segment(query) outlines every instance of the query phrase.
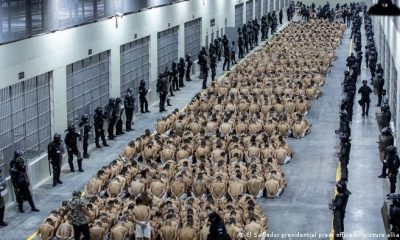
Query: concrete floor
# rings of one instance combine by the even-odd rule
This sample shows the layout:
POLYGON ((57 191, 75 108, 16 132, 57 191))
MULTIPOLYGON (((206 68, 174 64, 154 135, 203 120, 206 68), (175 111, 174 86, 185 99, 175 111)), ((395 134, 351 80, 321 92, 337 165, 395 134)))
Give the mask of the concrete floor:
MULTIPOLYGON (((326 82, 322 89, 323 95, 318 99, 312 102, 312 107, 306 119, 312 124, 311 133, 304 138, 298 140, 290 138, 288 140, 289 145, 294 149, 295 153, 294 157, 291 162, 283 166, 284 173, 288 184, 284 191, 279 199, 262 199, 260 202, 269 218, 269 232, 280 235, 269 239, 280 239, 283 234, 310 233, 316 233, 317 239, 320 234, 329 234, 332 220, 332 215, 328 206, 334 196, 333 188, 335 184, 335 179, 337 164, 338 138, 334 130, 338 128, 339 120, 339 104, 341 100, 341 84, 342 78, 346 65, 346 58, 349 51, 350 41, 349 36, 351 31, 347 29, 343 38, 342 45, 339 46, 336 51, 337 58, 334 62, 326 78, 326 82)), ((298 237, 284 237, 284 239, 298 239, 298 237)), ((321 236, 322 239, 328 239, 328 237, 321 236)))
MULTIPOLYGON (((260 201, 269 219, 269 233, 280 234, 269 239, 281 239, 283 234, 307 233, 316 235, 300 239, 328 239, 330 237, 318 234, 329 234, 333 217, 327 206, 333 198, 339 146, 339 141, 333 130, 338 128, 339 115, 338 111, 341 98, 341 83, 346 66, 346 59, 349 54, 350 46, 350 29, 347 29, 343 38, 343 44, 336 50, 337 57, 326 79, 326 84, 322 87, 323 96, 315 101, 307 118, 312 123, 311 134, 300 140, 288 139, 295 152, 294 158, 290 163, 283 166, 288 184, 285 190, 279 199, 271 200, 264 199, 260 201)), ((358 103, 354 105, 353 121, 351 125, 352 133, 352 147, 348 169, 349 173, 348 189, 352 192, 348 202, 345 221, 345 233, 349 235, 343 239, 386 239, 367 235, 356 235, 361 233, 366 234, 384 234, 385 231, 381 215, 381 207, 385 199, 385 195, 389 192, 388 181, 377 178, 381 171, 381 164, 378 153, 377 143, 379 132, 375 116, 375 106, 377 102, 377 97, 373 95, 368 118, 361 116, 362 111, 358 103)), ((369 81, 370 77, 369 70, 363 67, 360 79, 369 81)), ((283 237, 287 239, 298 239, 298 237, 283 237)), ((358 80, 358 88, 361 84, 361 80, 358 80)), ((355 102, 360 98, 358 95, 355 102)))
MULTIPOLYGON (((326 234, 330 232, 332 217, 328 205, 333 197, 337 164, 338 138, 334 132, 338 127, 339 116, 338 111, 341 98, 341 83, 350 44, 348 28, 345 33, 342 45, 335 51, 338 57, 334 63, 326 79, 326 83, 322 88, 323 96, 314 102, 307 118, 312 125, 311 133, 301 140, 289 139, 288 141, 295 151, 295 157, 290 163, 283 166, 284 171, 288 185, 279 199, 271 200, 261 199, 260 203, 269 218, 269 232, 277 234, 301 233, 320 234, 326 234)), ((31 235, 52 209, 56 209, 62 201, 71 197, 71 190, 80 189, 100 167, 107 164, 118 156, 119 152, 126 143, 143 133, 145 129, 153 129, 157 119, 166 115, 176 108, 180 109, 184 107, 196 93, 201 90, 201 80, 196 78, 193 82, 187 83, 185 88, 179 92, 172 99, 173 106, 168 108, 168 112, 162 114, 158 112, 158 103, 150 107, 151 114, 139 114, 134 117, 136 131, 118 137, 117 141, 112 141, 112 147, 93 151, 90 159, 84 162, 85 173, 70 173, 67 168, 63 169, 62 178, 65 184, 52 188, 51 179, 33 190, 37 206, 41 209, 41 213, 33 213, 29 211, 29 207, 25 204, 27 212, 23 214, 17 213, 15 206, 6 210, 5 220, 9 223, 8 227, 0 228, 0 239, 13 240, 25 239, 31 235)), ((380 208, 388 189, 387 181, 378 178, 381 166, 378 156, 378 151, 376 142, 379 134, 374 115, 374 108, 371 106, 370 117, 361 117, 360 107, 355 105, 354 115, 352 125, 352 143, 351 158, 349 166, 349 179, 348 188, 353 193, 350 197, 345 220, 345 230, 349 233, 363 232, 368 233, 383 233, 384 229, 380 214, 380 208)), ((368 73, 363 68, 362 79, 369 79, 368 73)), ((223 75, 221 62, 218 67, 218 76, 223 75)), ((376 97, 372 96, 372 103, 376 105, 376 97)), ((281 235, 269 239, 282 239, 281 235)), ((299 239, 313 239, 314 237, 305 237, 299 239)), ((282 237, 285 239, 294 239, 295 237, 282 237)), ((329 239, 325 235, 319 239, 329 239)), ((359 237, 346 239, 361 239, 359 237)))
MULTIPOLYGON (((0 240, 17 240, 26 239, 33 235, 37 228, 50 213, 53 210, 58 208, 64 200, 70 199, 73 190, 81 190, 89 180, 102 166, 106 165, 118 157, 118 155, 123 148, 129 141, 134 139, 143 134, 145 129, 153 130, 157 119, 168 115, 175 109, 183 109, 197 93, 201 91, 202 80, 198 79, 198 73, 192 76, 193 82, 185 82, 186 86, 180 91, 175 93, 175 97, 171 98, 172 107, 166 107, 167 111, 163 113, 159 113, 158 102, 149 107, 151 113, 147 114, 137 114, 134 118, 134 127, 135 131, 120 136, 114 141, 109 141, 112 147, 105 147, 99 150, 91 151, 91 157, 83 162, 84 173, 71 173, 66 165, 62 168, 61 180, 65 183, 53 188, 51 178, 47 179, 44 183, 33 189, 33 193, 36 205, 41 211, 38 213, 31 212, 27 202, 24 204, 26 213, 22 214, 17 211, 17 206, 13 206, 6 209, 5 220, 10 226, 0 228, 0 240)), ((223 61, 218 63, 217 72, 217 79, 223 75, 222 67, 223 61)), ((287 24, 286 18, 282 25, 278 26, 278 30, 283 29, 287 24)), ((208 85, 211 82, 209 78, 208 85)))
MULTIPOLYGON (((390 192, 389 187, 388 180, 379 179, 378 176, 381 172, 382 164, 379 158, 378 142, 379 130, 375 115, 375 106, 377 103, 377 96, 371 94, 371 102, 369 116, 362 117, 362 108, 357 104, 354 105, 354 110, 353 121, 351 125, 352 133, 352 144, 350 156, 350 162, 348 166, 349 175, 348 188, 352 193, 348 202, 345 221, 345 229, 346 233, 353 234, 361 233, 370 234, 372 233, 379 234, 385 233, 385 231, 381 215, 381 208, 385 199, 385 195, 390 192)), ((369 83, 371 78, 370 71, 365 66, 365 61, 363 61, 360 80, 358 82, 358 87, 362 86, 362 80, 367 80, 369 83)), ((387 238, 366 237, 362 239, 385 239, 387 238)), ((363 29, 363 46, 365 46, 365 34, 363 29)), ((360 95, 355 98, 360 100, 360 95)), ((364 25, 360 28, 364 29, 364 25)))

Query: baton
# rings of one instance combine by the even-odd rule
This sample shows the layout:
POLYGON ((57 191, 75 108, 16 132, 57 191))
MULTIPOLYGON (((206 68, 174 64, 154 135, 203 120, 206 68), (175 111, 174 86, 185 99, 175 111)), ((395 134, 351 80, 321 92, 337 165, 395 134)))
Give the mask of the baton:
POLYGON ((50 162, 48 162, 49 170, 49 174, 52 175, 51 169, 50 162))

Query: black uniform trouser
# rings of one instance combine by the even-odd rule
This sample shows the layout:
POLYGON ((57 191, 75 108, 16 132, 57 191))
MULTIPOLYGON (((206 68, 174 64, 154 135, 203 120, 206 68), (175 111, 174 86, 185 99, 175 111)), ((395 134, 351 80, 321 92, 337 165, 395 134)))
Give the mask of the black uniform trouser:
POLYGON ((191 67, 188 66, 186 70, 186 74, 185 72, 186 77, 186 81, 191 81, 190 75, 191 73, 191 67))
POLYGON ((160 93, 160 101, 159 105, 160 111, 165 110, 165 103, 167 95, 167 93, 160 93))
POLYGON ((342 157, 341 157, 340 161, 341 165, 341 180, 345 180, 345 182, 348 178, 348 167, 347 169, 348 162, 346 158, 342 157))
POLYGON ((0 224, 3 223, 4 223, 4 216, 5 210, 5 206, 1 207, 0 208, 0 224))
POLYGON ((123 134, 123 122, 121 118, 122 117, 118 118, 116 125, 116 134, 119 135, 123 134))
POLYGON ((89 146, 88 141, 89 136, 84 136, 83 139, 83 154, 86 155, 88 154, 88 144, 89 146))
POLYGON ((106 141, 105 135, 104 133, 104 129, 102 128, 95 127, 95 142, 98 147, 99 143, 100 137, 103 143, 103 145, 107 144, 106 141))
POLYGON ((17 186, 14 185, 14 189, 16 197, 16 200, 18 204, 19 210, 22 210, 23 208, 23 202, 27 200, 32 209, 35 208, 35 207, 31 193, 28 185, 24 184, 23 185, 17 186))
POLYGON ((73 159, 73 155, 75 155, 78 159, 77 158, 78 164, 79 169, 81 169, 82 165, 82 159, 81 154, 78 149, 77 147, 70 148, 68 147, 67 151, 68 157, 68 161, 71 171, 74 171, 73 159))
POLYGON ((132 108, 127 108, 125 109, 126 121, 126 129, 127 131, 132 130, 132 122, 134 109, 132 108))
POLYGON ((227 66, 227 70, 231 69, 230 68, 230 57, 229 56, 225 56, 224 58, 223 69, 224 71, 226 66, 227 66))
POLYGON ((246 53, 249 53, 249 43, 247 42, 246 41, 244 45, 246 53))
POLYGON ((243 58, 244 52, 243 46, 239 46, 239 58, 243 58))
POLYGON ((173 83, 172 79, 169 83, 169 87, 170 95, 173 96, 174 96, 173 91, 173 83))
POLYGON ((258 33, 256 34, 255 35, 254 41, 255 45, 258 45, 258 33))
POLYGON ((202 86, 204 90, 207 86, 208 71, 207 69, 203 69, 203 79, 202 86))
POLYGON ((211 77, 212 81, 214 81, 216 76, 216 66, 215 66, 211 68, 211 77))
POLYGON ((146 98, 147 97, 141 97, 139 98, 141 111, 143 114, 143 112, 148 111, 148 102, 146 98))
POLYGON ((390 193, 395 193, 396 191, 396 183, 397 173, 395 174, 390 174, 389 172, 390 191, 390 193))
POLYGON ((179 87, 184 87, 184 80, 183 82, 184 77, 184 73, 180 73, 179 76, 179 87))
POLYGON ((234 55, 236 55, 234 51, 232 52, 231 53, 231 63, 232 65, 237 64, 236 60, 236 56, 234 55))
POLYGON ((74 234, 74 240, 80 240, 81 235, 83 235, 84 239, 85 240, 90 240, 90 232, 88 223, 83 225, 78 225, 80 226, 74 225, 73 224, 74 234))
POLYGON ((265 30, 262 30, 261 33, 261 40, 264 41, 265 39, 266 33, 265 35, 265 30))
POLYGON ((179 90, 179 87, 178 80, 177 76, 174 76, 172 80, 173 91, 175 91, 179 90))
POLYGON ((362 109, 362 113, 368 115, 370 105, 370 101, 369 99, 367 100, 362 100, 363 102, 362 109))
POLYGON ((52 163, 53 177, 53 183, 55 184, 59 182, 60 182, 60 177, 61 165, 62 159, 55 158, 53 159, 52 157, 51 161, 52 159, 51 165, 52 163))
POLYGON ((109 122, 108 127, 108 137, 110 138, 114 138, 114 127, 116 123, 117 119, 116 117, 112 117, 109 122))
POLYGON ((342 232, 344 232, 344 213, 338 210, 334 210, 333 229, 334 227, 334 238, 335 240, 344 239, 338 235, 342 232))

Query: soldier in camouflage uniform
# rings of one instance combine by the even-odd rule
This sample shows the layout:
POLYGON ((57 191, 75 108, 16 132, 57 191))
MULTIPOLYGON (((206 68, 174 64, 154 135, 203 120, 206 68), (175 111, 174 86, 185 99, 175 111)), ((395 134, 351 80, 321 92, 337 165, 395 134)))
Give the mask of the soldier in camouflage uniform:
POLYGON ((71 218, 71 224, 73 225, 74 233, 74 239, 76 240, 80 240, 81 233, 84 237, 84 240, 90 240, 90 232, 88 223, 86 222, 85 215, 89 215, 86 209, 86 205, 89 203, 86 200, 81 198, 81 192, 77 191, 74 191, 72 200, 68 202, 67 207, 67 212, 68 210, 71 218))

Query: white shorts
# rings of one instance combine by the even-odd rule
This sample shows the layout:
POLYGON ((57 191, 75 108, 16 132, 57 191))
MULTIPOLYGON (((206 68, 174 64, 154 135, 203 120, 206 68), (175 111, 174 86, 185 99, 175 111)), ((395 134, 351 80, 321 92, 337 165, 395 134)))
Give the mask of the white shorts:
POLYGON ((141 225, 137 224, 135 224, 135 234, 137 238, 145 238, 150 239, 151 237, 151 226, 149 222, 146 225, 146 227, 142 227, 141 225))

